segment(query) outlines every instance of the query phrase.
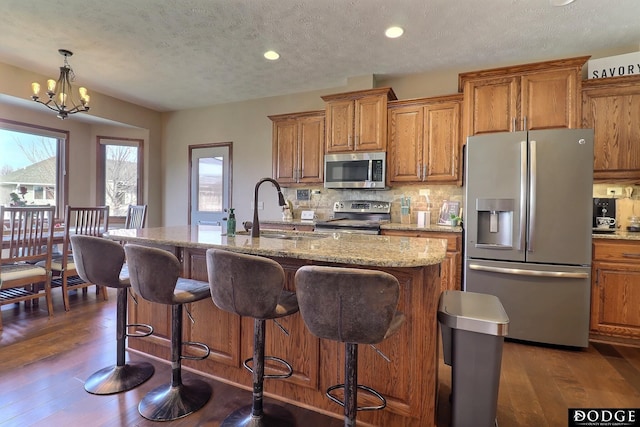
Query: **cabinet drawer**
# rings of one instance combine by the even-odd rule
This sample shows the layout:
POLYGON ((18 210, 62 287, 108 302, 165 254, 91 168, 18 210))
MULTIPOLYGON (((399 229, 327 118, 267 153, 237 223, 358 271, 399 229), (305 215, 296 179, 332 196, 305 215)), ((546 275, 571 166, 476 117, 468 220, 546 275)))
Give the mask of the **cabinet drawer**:
POLYGON ((601 261, 640 262, 640 243, 610 241, 604 242, 593 242, 593 259, 601 261))

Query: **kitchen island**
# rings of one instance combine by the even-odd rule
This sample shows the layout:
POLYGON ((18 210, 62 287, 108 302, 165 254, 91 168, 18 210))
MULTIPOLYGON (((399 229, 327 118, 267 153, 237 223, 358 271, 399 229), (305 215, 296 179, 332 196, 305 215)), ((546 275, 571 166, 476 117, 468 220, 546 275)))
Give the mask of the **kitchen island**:
MULTIPOLYGON (((407 320, 398 333, 377 346, 392 362, 388 362, 368 346, 362 346, 359 356, 359 382, 374 388, 387 397, 387 408, 381 411, 362 412, 358 414, 359 421, 374 426, 431 426, 435 424, 438 348, 437 307, 440 290, 440 264, 445 256, 446 242, 439 239, 371 235, 264 232, 259 239, 242 234, 229 238, 214 228, 206 226, 179 226, 134 230, 110 230, 106 237, 116 240, 164 248, 176 254, 183 265, 183 276, 207 281, 205 253, 209 247, 272 258, 283 266, 286 276, 286 288, 295 292, 294 273, 303 265, 322 265, 370 268, 388 272, 399 279, 401 290, 398 309, 405 313, 407 320)), ((325 390, 331 385, 343 382, 344 346, 335 342, 318 339, 308 332, 300 315, 296 314, 279 320, 290 336, 284 335, 272 321, 267 323, 266 354, 284 358, 293 366, 294 374, 286 380, 266 380, 264 395, 341 418, 342 408, 325 397, 325 390)), ((210 346, 211 354, 205 361, 184 360, 184 366, 225 382, 251 390, 251 376, 241 363, 252 354, 253 320, 219 310, 209 298, 190 305, 188 309, 196 322, 185 320, 184 341, 200 341, 210 346)), ((139 299, 138 304, 129 304, 129 323, 150 323, 155 329, 151 337, 127 341, 131 349, 168 360, 170 345, 170 308, 139 299)))

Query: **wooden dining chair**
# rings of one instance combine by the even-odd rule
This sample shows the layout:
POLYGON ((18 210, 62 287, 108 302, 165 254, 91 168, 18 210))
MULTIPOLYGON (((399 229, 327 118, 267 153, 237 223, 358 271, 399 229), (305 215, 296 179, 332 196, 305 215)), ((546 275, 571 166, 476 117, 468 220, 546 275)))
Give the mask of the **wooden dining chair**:
POLYGON ((125 222, 125 229, 135 229, 144 228, 146 223, 147 205, 146 204, 142 205, 129 205, 127 211, 125 222))
MULTIPOLYGON (((73 250, 70 238, 71 235, 79 234, 100 237, 108 230, 109 206, 87 207, 81 207, 67 206, 65 212, 64 236, 61 255, 53 257, 51 267, 53 274, 52 285, 61 287, 62 291, 65 311, 70 311, 69 291, 81 289, 85 292, 87 288, 94 284, 86 282, 79 277, 73 259, 73 250)), ((102 295, 103 299, 107 300, 107 288, 96 284, 96 292, 102 295)))
MULTIPOLYGON (((36 300, 45 296, 49 316, 53 315, 53 310, 51 290, 51 261, 52 257, 54 206, 44 207, 8 207, 0 206, 0 219, 3 223, 2 244, 0 252, 0 305, 36 300)), ((0 331, 2 328, 2 322, 0 317, 0 331)))

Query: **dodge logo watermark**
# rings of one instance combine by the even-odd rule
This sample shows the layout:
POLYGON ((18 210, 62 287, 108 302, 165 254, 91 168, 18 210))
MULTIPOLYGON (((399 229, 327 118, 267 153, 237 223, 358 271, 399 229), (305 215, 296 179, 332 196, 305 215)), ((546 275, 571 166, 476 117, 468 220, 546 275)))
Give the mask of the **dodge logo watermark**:
POLYGON ((640 426, 640 422, 638 416, 640 413, 640 408, 570 408, 568 412, 568 427, 600 427, 604 426, 611 427, 635 427, 640 426))

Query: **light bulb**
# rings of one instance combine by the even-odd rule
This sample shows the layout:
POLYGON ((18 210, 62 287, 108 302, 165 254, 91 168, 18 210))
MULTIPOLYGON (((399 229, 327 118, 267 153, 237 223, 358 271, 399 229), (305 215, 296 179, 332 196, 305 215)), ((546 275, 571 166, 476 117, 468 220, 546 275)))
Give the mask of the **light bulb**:
POLYGON ((40 91, 40 84, 36 82, 33 82, 31 86, 32 86, 32 90, 34 95, 38 96, 40 91))
POLYGON ((79 87, 79 93, 81 98, 85 98, 87 94, 87 89, 84 87, 79 87))
POLYGON ((50 80, 47 80, 47 91, 53 93, 55 93, 56 83, 56 81, 52 79, 48 79, 50 80))
POLYGON ((59 95, 60 103, 63 107, 64 106, 66 105, 66 100, 67 94, 63 92, 62 91, 59 95))

